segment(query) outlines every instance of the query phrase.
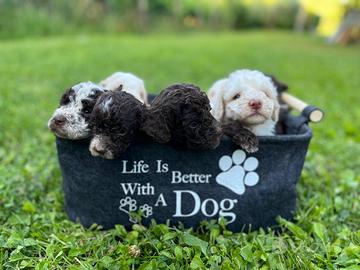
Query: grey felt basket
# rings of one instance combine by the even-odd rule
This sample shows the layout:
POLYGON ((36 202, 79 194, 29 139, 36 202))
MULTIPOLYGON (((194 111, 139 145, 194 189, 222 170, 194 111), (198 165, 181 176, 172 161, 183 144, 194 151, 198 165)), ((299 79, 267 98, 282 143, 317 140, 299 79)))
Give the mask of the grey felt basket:
POLYGON ((229 223, 227 228, 237 232, 249 226, 253 229, 275 225, 277 216, 288 219, 292 218, 296 207, 296 185, 301 174, 306 154, 312 133, 308 125, 308 114, 312 108, 307 107, 301 116, 296 117, 289 115, 284 118, 282 123, 284 134, 268 137, 260 137, 259 151, 254 154, 247 154, 231 142, 225 135, 219 147, 213 150, 201 151, 194 151, 186 149, 177 149, 170 145, 153 143, 149 138, 139 137, 118 160, 105 160, 98 157, 92 157, 88 149, 89 140, 74 141, 57 138, 57 151, 63 178, 63 187, 65 199, 65 208, 71 220, 78 221, 86 227, 96 223, 107 229, 121 223, 127 228, 138 222, 147 225, 154 219, 159 223, 170 221, 170 224, 177 225, 181 222, 187 227, 195 227, 203 220, 217 219, 223 216, 229 223))

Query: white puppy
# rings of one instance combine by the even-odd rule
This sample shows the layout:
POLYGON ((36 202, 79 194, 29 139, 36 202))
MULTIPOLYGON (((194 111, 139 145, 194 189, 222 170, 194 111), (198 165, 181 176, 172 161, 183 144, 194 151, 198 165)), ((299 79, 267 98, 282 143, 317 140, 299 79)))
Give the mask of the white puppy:
POLYGON ((124 91, 131 94, 140 101, 145 104, 147 104, 147 94, 143 80, 133 74, 129 73, 120 72, 116 72, 100 82, 100 86, 108 90, 116 91, 122 84, 122 91, 124 91))
POLYGON ((279 116, 279 106, 276 87, 270 78, 259 71, 243 69, 231 73, 228 78, 220 80, 214 83, 210 89, 208 94, 212 108, 211 112, 216 119, 222 123, 230 121, 238 121, 246 128, 258 136, 264 136, 273 135, 275 130, 275 126, 279 116))

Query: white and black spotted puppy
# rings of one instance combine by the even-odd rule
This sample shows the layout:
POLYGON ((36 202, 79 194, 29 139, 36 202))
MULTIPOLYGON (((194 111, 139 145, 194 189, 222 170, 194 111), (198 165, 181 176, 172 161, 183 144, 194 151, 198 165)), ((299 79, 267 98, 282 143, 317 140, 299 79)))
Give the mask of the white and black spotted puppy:
POLYGON ((82 82, 66 90, 61 99, 59 107, 55 111, 53 115, 48 122, 48 128, 57 136, 62 138, 74 140, 87 138, 91 136, 91 127, 89 123, 91 113, 97 100, 106 90, 95 83, 89 82, 82 82))

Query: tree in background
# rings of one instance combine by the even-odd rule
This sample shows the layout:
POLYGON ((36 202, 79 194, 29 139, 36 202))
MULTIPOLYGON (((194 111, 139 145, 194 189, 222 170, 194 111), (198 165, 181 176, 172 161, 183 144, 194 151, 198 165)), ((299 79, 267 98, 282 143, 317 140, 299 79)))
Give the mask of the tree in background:
POLYGON ((137 0, 137 11, 138 23, 138 27, 141 31, 145 31, 147 27, 148 16, 148 12, 149 6, 148 0, 137 0))
POLYGON ((75 1, 71 0, 0 0, 0 38, 7 38, 31 36, 39 36, 95 32, 100 33, 137 32, 162 31, 209 31, 238 30, 250 28, 269 28, 294 29, 298 31, 307 31, 316 29, 321 35, 333 36, 332 41, 343 43, 357 39, 359 30, 359 0, 79 0, 75 1))
POLYGON ((354 0, 352 1, 347 1, 345 8, 346 10, 341 22, 335 34, 330 38, 330 42, 335 43, 344 44, 348 44, 354 42, 360 42, 360 0, 354 0))
POLYGON ((345 44, 354 41, 358 41, 360 38, 360 0, 319 0, 315 1, 311 0, 299 0, 301 7, 298 14, 298 19, 295 28, 298 30, 302 30, 303 26, 301 25, 305 22, 307 14, 316 14, 319 18, 319 23, 316 30, 322 35, 329 37, 330 42, 345 44))

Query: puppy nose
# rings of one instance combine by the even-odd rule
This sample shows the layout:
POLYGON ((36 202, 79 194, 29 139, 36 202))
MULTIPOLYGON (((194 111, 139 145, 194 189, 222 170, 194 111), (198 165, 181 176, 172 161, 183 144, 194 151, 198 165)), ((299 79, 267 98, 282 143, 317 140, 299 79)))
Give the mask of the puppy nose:
POLYGON ((261 108, 262 106, 262 102, 259 100, 250 100, 248 104, 249 104, 249 105, 252 109, 257 110, 261 108))
POLYGON ((52 121, 54 125, 59 126, 61 126, 65 124, 66 120, 66 118, 62 116, 58 116, 54 117, 52 121))
POLYGON ((106 153, 106 149, 102 147, 97 146, 99 145, 94 145, 96 146, 93 146, 93 150, 98 153, 98 154, 103 155, 106 153))

